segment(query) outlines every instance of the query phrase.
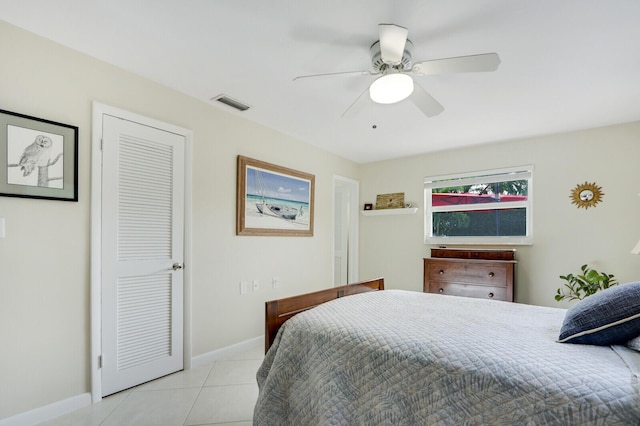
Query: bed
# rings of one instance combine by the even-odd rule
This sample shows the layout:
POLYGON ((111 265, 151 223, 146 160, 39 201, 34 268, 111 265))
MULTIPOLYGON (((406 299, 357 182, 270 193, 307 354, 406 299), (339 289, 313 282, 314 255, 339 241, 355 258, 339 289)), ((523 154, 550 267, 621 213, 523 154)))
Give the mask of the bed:
POLYGON ((286 318, 265 334, 267 352, 257 375, 259 394, 254 413, 254 425, 379 425, 383 424, 408 425, 567 424, 640 425, 640 353, 620 345, 602 346, 557 343, 558 334, 567 310, 505 302, 396 290, 384 290, 384 281, 379 279, 372 283, 360 283, 351 290, 348 286, 288 299, 266 309, 268 318, 286 318), (346 290, 355 294, 344 297, 346 290))

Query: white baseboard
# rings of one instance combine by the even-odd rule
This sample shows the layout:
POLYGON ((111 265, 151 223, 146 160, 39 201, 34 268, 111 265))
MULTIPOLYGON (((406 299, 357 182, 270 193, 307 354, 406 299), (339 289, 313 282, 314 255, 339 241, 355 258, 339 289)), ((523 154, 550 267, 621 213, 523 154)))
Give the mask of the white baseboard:
MULTIPOLYGON (((0 420, 0 426, 32 426, 55 418, 92 404, 91 393, 85 393, 60 401, 6 418, 0 420)), ((195 368, 249 350, 260 347, 264 344, 264 336, 260 336, 191 358, 191 368, 195 368)))
POLYGON ((69 398, 10 417, 0 420, 0 426, 29 426, 38 424, 45 421, 53 419, 76 410, 87 406, 91 404, 91 393, 85 393, 69 398))
POLYGON ((208 364, 217 360, 223 359, 241 352, 253 349, 257 347, 262 347, 264 344, 264 336, 259 336, 254 338, 228 346, 220 349, 196 356, 191 359, 191 368, 196 368, 208 364))

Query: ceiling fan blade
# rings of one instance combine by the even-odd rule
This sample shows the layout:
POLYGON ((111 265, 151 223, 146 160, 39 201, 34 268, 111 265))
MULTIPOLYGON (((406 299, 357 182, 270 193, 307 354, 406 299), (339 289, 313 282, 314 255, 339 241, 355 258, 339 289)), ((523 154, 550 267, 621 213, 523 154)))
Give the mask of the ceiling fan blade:
POLYGON ((364 70, 362 71, 356 71, 340 72, 328 73, 309 75, 298 76, 293 79, 294 82, 301 79, 321 77, 344 76, 366 76, 377 75, 381 73, 373 73, 369 71, 364 70))
POLYGON ((345 110, 341 116, 343 118, 352 118, 356 116, 364 107, 366 105, 371 102, 369 95, 369 87, 367 87, 355 101, 345 110))
POLYGON ((392 24, 379 24, 379 35, 381 58, 384 63, 392 65, 396 65, 400 64, 402 59, 408 34, 408 30, 409 29, 392 24))
POLYGON ((501 62, 497 53, 482 54, 431 60, 414 63, 411 71, 417 74, 423 75, 446 74, 472 72, 486 72, 495 71, 501 62))
POLYGON ((414 89, 412 93, 409 98, 418 108, 422 113, 428 117, 432 117, 437 115, 444 111, 444 107, 434 98, 421 87, 414 82, 414 89))

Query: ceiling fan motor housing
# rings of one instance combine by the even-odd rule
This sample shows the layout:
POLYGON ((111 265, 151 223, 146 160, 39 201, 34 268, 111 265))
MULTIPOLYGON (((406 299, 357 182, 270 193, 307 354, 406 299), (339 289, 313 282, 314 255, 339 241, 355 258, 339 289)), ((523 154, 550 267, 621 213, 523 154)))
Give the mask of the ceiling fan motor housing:
POLYGON ((380 41, 376 41, 370 48, 371 63, 375 72, 382 72, 390 68, 394 68, 401 71, 404 70, 411 70, 412 60, 413 45, 411 41, 407 39, 400 64, 395 65, 387 64, 382 60, 381 55, 380 41))

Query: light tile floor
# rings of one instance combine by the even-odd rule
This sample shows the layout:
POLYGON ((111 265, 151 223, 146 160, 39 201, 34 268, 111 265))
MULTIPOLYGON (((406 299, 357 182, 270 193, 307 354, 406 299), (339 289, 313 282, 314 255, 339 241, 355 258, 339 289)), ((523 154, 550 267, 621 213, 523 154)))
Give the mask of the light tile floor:
POLYGON ((258 394, 256 379, 256 373, 264 357, 262 345, 258 347, 214 362, 208 365, 176 373, 105 398, 100 402, 44 423, 47 426, 68 426, 72 425, 93 426, 121 426, 156 425, 160 426, 225 425, 243 426, 252 424, 253 410, 258 394))

